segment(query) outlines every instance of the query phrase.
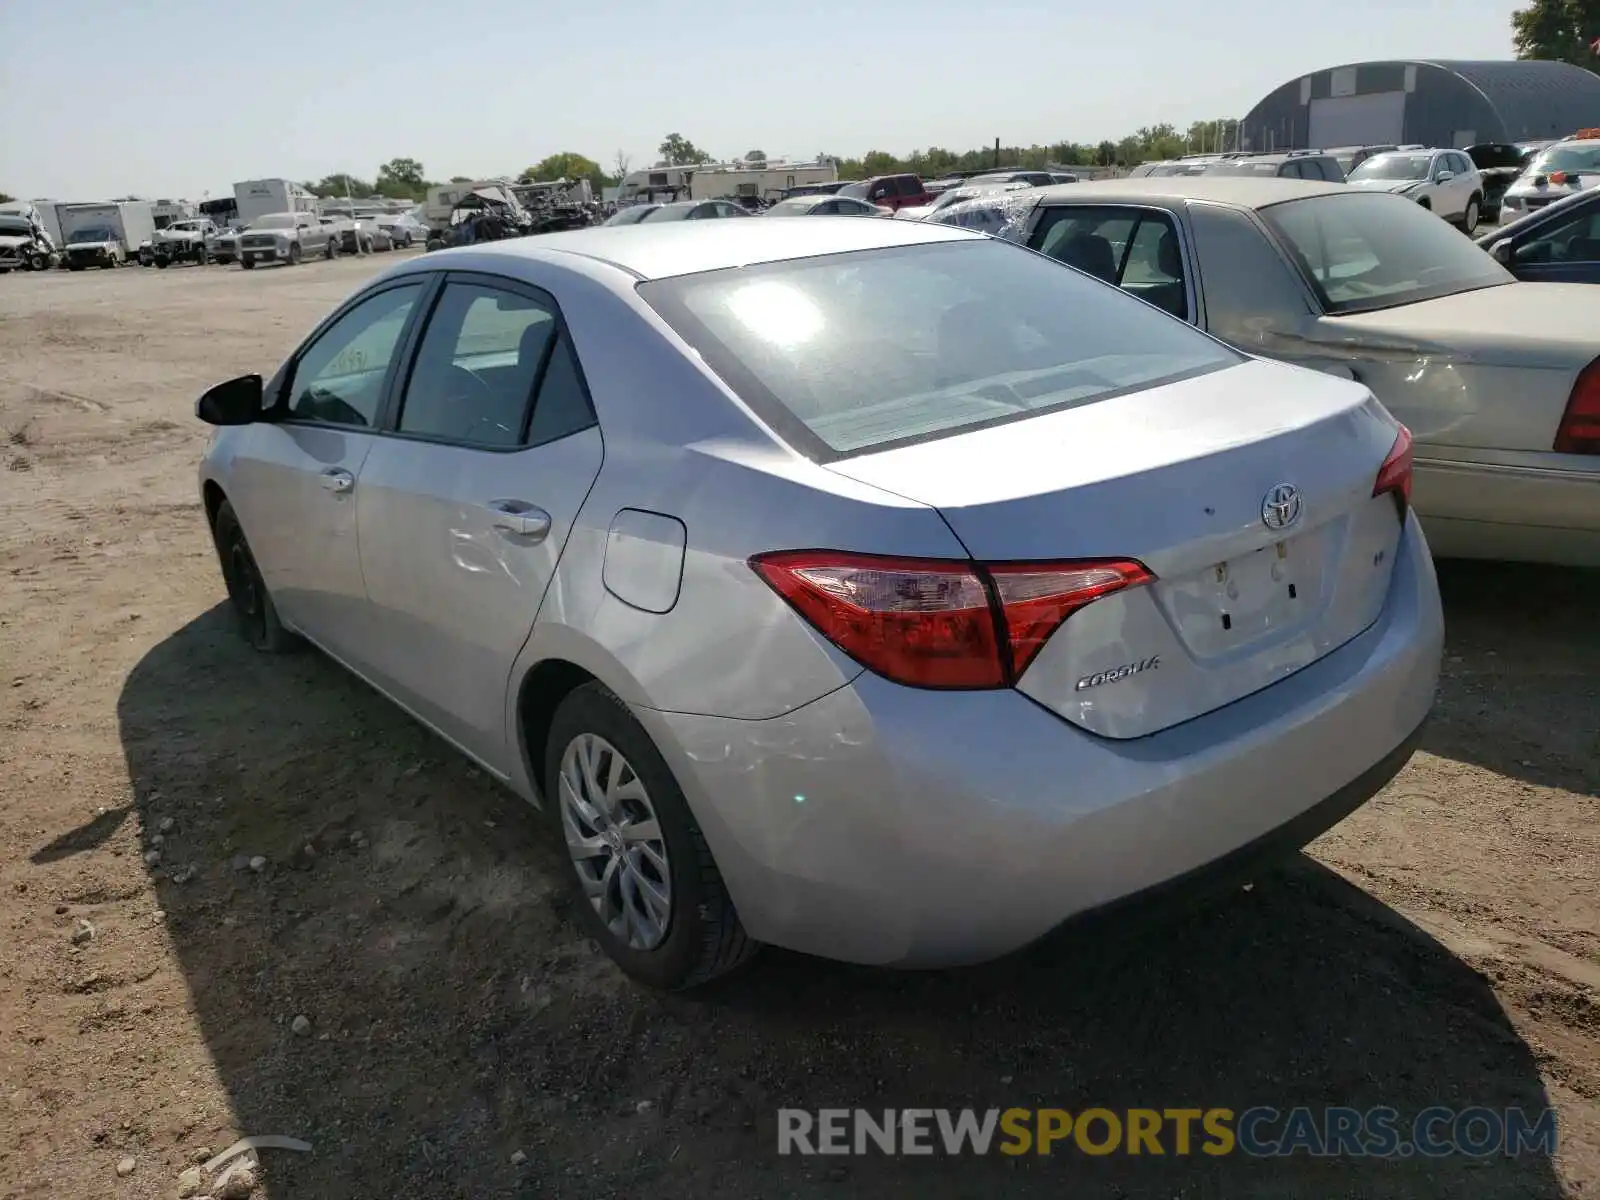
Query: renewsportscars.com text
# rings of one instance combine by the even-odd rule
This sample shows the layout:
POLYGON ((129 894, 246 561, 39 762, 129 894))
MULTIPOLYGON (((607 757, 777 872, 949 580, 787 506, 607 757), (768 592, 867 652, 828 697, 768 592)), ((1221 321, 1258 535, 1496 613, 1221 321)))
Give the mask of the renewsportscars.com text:
POLYGON ((1300 1154, 1315 1157, 1409 1157, 1554 1155, 1556 1144, 1555 1112, 1547 1109, 1530 1113, 1518 1108, 1427 1108, 1406 1119, 1395 1108, 1278 1108, 1258 1106, 1236 1111, 1229 1108, 1039 1109, 781 1109, 778 1113, 778 1152, 782 1155, 1011 1155, 1077 1153, 1088 1155, 1285 1157, 1300 1154))

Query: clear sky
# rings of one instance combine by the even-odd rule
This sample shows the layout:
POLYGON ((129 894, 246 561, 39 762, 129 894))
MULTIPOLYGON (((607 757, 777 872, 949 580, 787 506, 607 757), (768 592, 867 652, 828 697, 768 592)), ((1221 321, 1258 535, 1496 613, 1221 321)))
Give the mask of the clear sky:
POLYGON ((1307 71, 1348 62, 1390 58, 1511 58, 1508 0, 1339 0, 1335 3, 1165 0, 917 0, 715 0, 711 3, 392 0, 290 0, 232 5, 181 0, 0 0, 0 190, 27 198, 90 199, 129 193, 198 199, 246 178, 316 179, 340 170, 370 178, 379 163, 400 155, 420 159, 430 179, 515 173, 556 150, 581 151, 608 168, 619 148, 644 167, 665 134, 676 130, 719 158, 758 148, 777 158, 944 146, 1114 139, 1144 125, 1242 114, 1273 87, 1307 71))

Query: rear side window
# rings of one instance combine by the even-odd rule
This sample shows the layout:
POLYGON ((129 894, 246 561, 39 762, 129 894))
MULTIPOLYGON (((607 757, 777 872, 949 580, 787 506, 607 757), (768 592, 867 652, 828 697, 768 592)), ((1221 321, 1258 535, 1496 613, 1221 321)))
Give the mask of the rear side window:
POLYGON ((571 345, 551 303, 528 295, 478 283, 447 283, 430 317, 405 393, 397 427, 400 432, 465 445, 501 449, 551 441, 589 426, 594 420, 571 345), (528 408, 538 391, 530 419, 528 408))
POLYGON ((822 460, 933 438, 1079 405, 1233 365, 1241 356, 1189 327, 1083 275, 998 240, 985 239, 842 254, 645 282, 637 290, 750 406, 801 451, 822 460))
POLYGON ((1059 206, 1044 210, 1033 232, 1030 243, 1040 252, 1118 286, 1179 318, 1189 318, 1181 244, 1171 214, 1152 210, 1109 207, 1059 206))

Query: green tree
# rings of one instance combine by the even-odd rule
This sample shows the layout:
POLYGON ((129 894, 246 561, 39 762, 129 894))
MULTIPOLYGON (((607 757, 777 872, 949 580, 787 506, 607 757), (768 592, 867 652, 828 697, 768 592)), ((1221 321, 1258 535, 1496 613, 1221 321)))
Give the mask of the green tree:
POLYGON ((386 178, 408 186, 426 185, 423 165, 417 160, 405 156, 391 160, 380 167, 378 171, 379 178, 386 178))
POLYGON ((712 156, 703 151, 679 133, 674 132, 668 134, 659 145, 658 149, 665 163, 670 166, 696 165, 712 161, 712 156))
POLYGON ((314 195, 321 197, 343 197, 347 195, 354 197, 367 197, 374 194, 374 187, 372 183, 345 173, 336 173, 325 177, 319 182, 306 185, 314 195))
POLYGON ((1565 61, 1600 74, 1600 59, 1591 48, 1591 44, 1600 34, 1600 0, 1532 0, 1528 7, 1514 11, 1511 17, 1514 48, 1519 59, 1565 61))
POLYGON ((598 163, 584 155, 573 152, 560 152, 549 156, 524 171, 520 177, 522 182, 532 182, 553 180, 564 177, 571 180, 586 179, 597 189, 606 185, 608 178, 598 163))
POLYGON ((5 192, 0 192, 0 203, 11 203, 15 198, 5 192))
POLYGON ((1097 164, 1103 167, 1109 167, 1116 162, 1117 144, 1109 140, 1099 142, 1096 148, 1095 160, 1097 164))
POLYGON ((379 167, 374 189, 380 194, 396 198, 423 199, 430 185, 425 177, 423 166, 418 160, 403 157, 393 159, 379 167))
POLYGON ((470 177, 457 175, 450 178, 449 182, 454 184, 473 182, 470 177))
POLYGON ((618 183, 628 176, 631 165, 631 158, 625 151, 619 149, 615 151, 613 159, 614 176, 618 183))
POLYGON ((747 162, 765 164, 768 157, 764 151, 759 149, 755 149, 746 152, 744 157, 747 162))

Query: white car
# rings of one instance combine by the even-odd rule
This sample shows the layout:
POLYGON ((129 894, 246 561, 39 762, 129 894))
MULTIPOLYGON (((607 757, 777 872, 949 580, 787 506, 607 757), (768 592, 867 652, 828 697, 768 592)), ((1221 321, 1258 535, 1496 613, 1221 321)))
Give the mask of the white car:
POLYGON ((1600 185, 1600 129, 1583 131, 1572 138, 1555 143, 1538 152, 1504 194, 1502 209, 1508 220, 1546 206, 1568 195, 1600 185))
POLYGON ((1347 186, 1400 194, 1458 226, 1470 235, 1478 225, 1484 199, 1484 187, 1480 172, 1463 151, 1440 149, 1423 149, 1383 153, 1367 159, 1349 172, 1347 186))

